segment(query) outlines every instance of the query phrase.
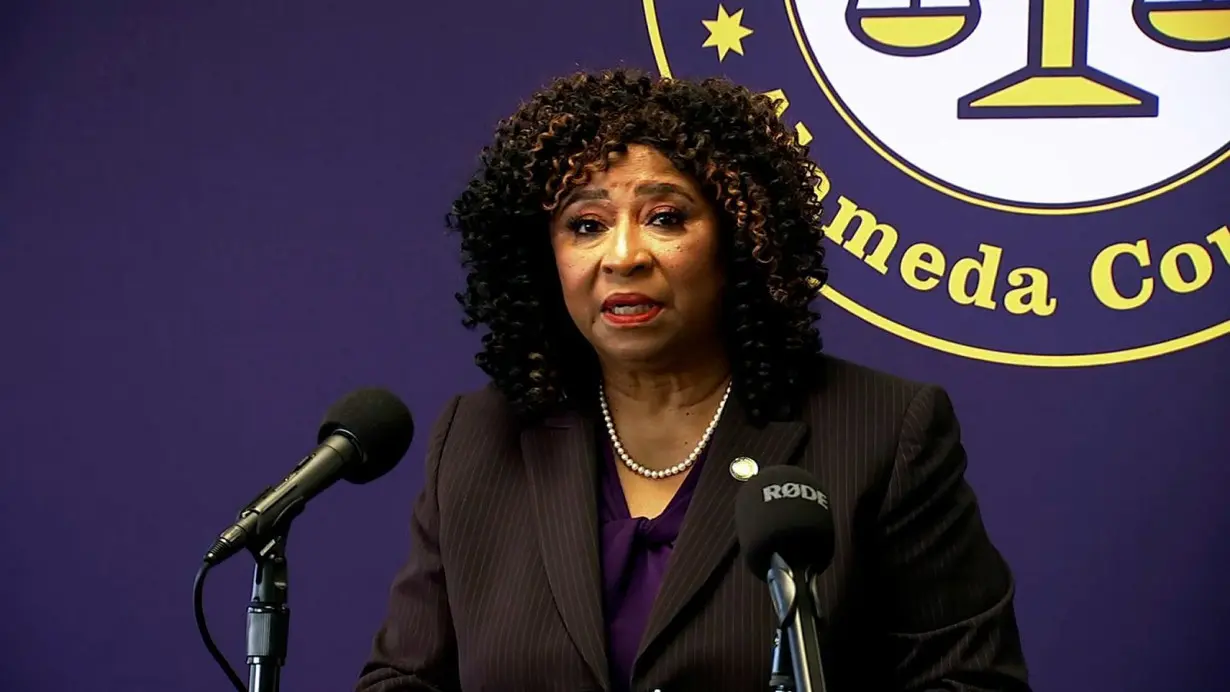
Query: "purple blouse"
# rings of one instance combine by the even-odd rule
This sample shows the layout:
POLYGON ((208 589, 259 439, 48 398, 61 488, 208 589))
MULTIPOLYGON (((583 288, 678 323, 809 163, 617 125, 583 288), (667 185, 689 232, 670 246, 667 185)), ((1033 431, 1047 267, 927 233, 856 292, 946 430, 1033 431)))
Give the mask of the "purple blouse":
POLYGON ((600 431, 603 463, 599 499, 600 545, 607 646, 613 692, 625 692, 630 689, 632 666, 671 553, 690 501, 705 455, 701 453, 686 479, 663 512, 653 519, 631 517, 618 475, 616 458, 604 431, 600 431))

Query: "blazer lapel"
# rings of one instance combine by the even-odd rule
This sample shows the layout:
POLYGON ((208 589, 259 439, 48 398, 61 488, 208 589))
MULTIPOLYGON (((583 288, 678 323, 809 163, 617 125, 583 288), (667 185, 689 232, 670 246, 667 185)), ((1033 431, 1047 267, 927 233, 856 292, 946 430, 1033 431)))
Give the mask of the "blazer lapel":
POLYGON ((809 428, 804 422, 771 422, 761 428, 754 427, 747 419, 739 403, 732 397, 711 441, 711 446, 700 470, 700 475, 659 591, 652 609, 638 654, 638 659, 653 645, 710 577, 723 559, 734 547, 736 540, 734 500, 743 483, 731 476, 729 466, 737 457, 750 457, 762 468, 791 462, 794 454, 809 428))
POLYGON ((597 468, 593 427, 579 413, 565 413, 547 419, 543 424, 525 430, 521 436, 522 453, 526 467, 547 579, 562 620, 577 648, 604 690, 609 690, 609 674, 605 643, 598 537, 597 490, 597 468))

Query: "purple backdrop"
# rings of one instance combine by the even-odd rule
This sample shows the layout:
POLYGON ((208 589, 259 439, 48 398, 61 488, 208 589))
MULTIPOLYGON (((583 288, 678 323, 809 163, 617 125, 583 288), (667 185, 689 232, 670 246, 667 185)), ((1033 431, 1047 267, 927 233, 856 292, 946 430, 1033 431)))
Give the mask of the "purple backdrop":
MULTIPOLYGON (((0 283, 3 316, 0 416, 6 432, 0 487, 0 691, 225 690, 225 681, 199 642, 189 603, 192 577, 208 543, 257 490, 281 477, 313 443, 314 428, 328 403, 353 387, 378 383, 404 395, 421 432, 405 463, 376 485, 336 487, 297 522, 290 542, 293 627, 285 690, 349 689, 382 613, 389 579, 407 554, 409 506, 420 484, 424 434, 446 397, 483 381, 470 360, 478 339, 458 325, 456 244, 443 233, 442 218, 498 119, 549 77, 577 68, 626 64, 659 69, 639 2, 266 3, 225 9, 200 3, 5 3, 0 14, 0 283)), ((895 337, 832 305, 822 324, 833 353, 949 388, 958 405, 988 526, 1019 578, 1018 613, 1038 691, 1214 689, 1229 675, 1230 590, 1224 588, 1230 512, 1225 503, 1230 344, 1225 338, 1155 359, 1097 368, 1053 369, 1001 365, 954 356, 895 337)), ((206 591, 207 609, 218 643, 241 671, 250 562, 240 557, 214 572, 206 591)), ((886 165, 844 173, 841 157, 863 151, 854 136, 834 130, 824 165, 857 193, 877 179, 906 197, 919 191, 886 165)), ((1200 301, 1227 294, 1227 267, 1221 262, 1200 301)), ((859 297, 892 305, 894 286, 870 283, 859 297)), ((1224 201, 1192 200, 1220 223, 1230 221, 1224 201)), ((1125 225, 1155 221, 1116 212, 1122 239, 1135 237, 1125 225)), ((962 315, 943 313, 930 324, 957 329, 962 315)), ((834 280, 854 275, 854 263, 838 258, 834 280)), ((714 61, 691 71, 739 71, 714 61)))

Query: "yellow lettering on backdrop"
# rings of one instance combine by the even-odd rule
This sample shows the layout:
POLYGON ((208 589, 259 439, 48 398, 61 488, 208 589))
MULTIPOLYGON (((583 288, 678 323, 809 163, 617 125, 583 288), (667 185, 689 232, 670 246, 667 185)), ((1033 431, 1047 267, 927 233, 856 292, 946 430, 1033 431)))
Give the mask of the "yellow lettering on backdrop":
POLYGON ((939 248, 929 244, 920 242, 908 247, 902 256, 900 270, 901 276, 907 285, 916 290, 923 291, 931 290, 939 284, 945 270, 945 258, 939 248), (925 278, 919 277, 919 272, 925 272, 930 275, 925 278))
MULTIPOLYGON (((1099 302, 1110 309, 1123 311, 1139 308, 1152 299, 1157 281, 1176 294, 1192 293, 1208 285, 1214 273, 1215 253, 1195 242, 1180 243, 1168 249, 1155 266, 1147 238, 1131 242, 1113 243, 1098 252, 1089 268, 1090 286, 1099 302), (1125 276, 1125 269, 1132 273, 1145 270, 1134 282, 1125 276)), ((996 310, 1004 248, 982 242, 977 246, 981 257, 961 257, 950 265, 944 252, 936 245, 917 241, 903 248, 897 269, 903 283, 920 292, 931 291, 947 279, 947 294, 954 303, 996 310)), ((882 222, 876 214, 844 195, 836 195, 837 208, 830 221, 819 228, 825 236, 881 275, 889 275, 889 262, 902 239, 897 226, 882 222)), ((1002 295, 1003 310, 1014 315, 1052 316, 1058 308, 1058 298, 1050 294, 1050 276, 1040 267, 1015 267, 1006 272, 1007 289, 1002 295)), ((1230 266, 1230 226, 1222 226, 1204 238, 1230 266)), ((823 204, 834 190, 830 177, 817 165, 814 194, 823 204)), ((781 89, 764 93, 773 100, 779 118, 788 108, 790 103, 781 89)), ((801 121, 794 126, 800 144, 807 144, 812 135, 801 121)))
POLYGON ((886 261, 898 242, 898 231, 891 226, 879 222, 875 215, 856 204, 844 196, 840 196, 838 200, 839 208, 831 223, 823 226, 821 230, 833 241, 844 245, 845 249, 883 275, 888 273, 886 261), (875 233, 879 233, 879 239, 872 254, 867 256, 867 245, 875 233), (854 224, 854 236, 847 241, 844 234, 854 224))
POLYGON ((1004 305, 1008 312, 1015 314, 1033 313, 1040 316, 1049 316, 1055 312, 1057 305, 1057 298, 1048 295, 1049 277, 1043 269, 1031 267, 1021 267, 1008 272, 1008 284, 1013 287, 1004 297, 1004 305))
POLYGON ((1201 288, 1211 279, 1213 267, 1211 256, 1205 248, 1195 243, 1183 243, 1168 250, 1162 257, 1159 268, 1163 283, 1173 292, 1183 294, 1192 292, 1201 288), (1194 277, 1189 281, 1184 276, 1178 261, 1182 257, 1187 257, 1194 270, 1194 277))
POLYGON ((1109 246, 1098 253, 1091 266, 1090 275, 1091 285, 1095 295, 1103 305, 1116 310, 1130 310, 1145 304, 1152 297, 1154 280, 1149 277, 1142 278, 1138 291, 1131 296, 1126 296, 1118 290, 1114 277, 1114 264, 1117 258, 1126 255, 1136 260, 1137 265, 1142 268, 1150 266, 1150 260, 1147 240, 1143 239, 1133 243, 1117 243, 1109 246))
MULTIPOLYGON (((1125 295, 1120 289, 1125 283, 1116 280, 1116 262, 1121 257, 1143 269, 1152 267, 1152 257, 1147 240, 1143 239, 1132 243, 1116 243, 1105 248, 1097 254, 1091 266, 1090 277, 1092 288, 1097 299, 1111 309, 1128 310, 1137 308, 1148 302, 1153 295, 1156 281, 1153 276, 1142 276, 1133 295, 1125 295)), ((1214 256, 1206 247, 1194 242, 1184 242, 1169 248, 1158 261, 1157 274, 1165 287, 1175 294, 1189 294, 1204 287, 1211 281, 1214 271, 1214 256)), ((1224 226, 1206 236, 1205 240, 1219 251, 1225 261, 1230 265, 1230 227, 1224 226)))
POLYGON ((1230 226, 1223 226, 1206 236, 1206 240, 1212 245, 1218 248, 1222 254, 1223 259, 1230 265, 1230 226))
POLYGON ((815 196, 822 202, 827 196, 831 188, 831 183, 827 175, 816 165, 814 171, 819 180, 814 189, 815 196))
POLYGON ((960 259, 953 265, 948 284, 950 296, 954 302, 963 305, 973 305, 987 309, 995 309, 996 303, 993 298, 993 292, 998 275, 1001 257, 1003 252, 1002 248, 986 244, 979 244, 979 251, 984 255, 982 260, 966 257, 960 259), (976 287, 973 293, 968 291, 969 277, 976 274, 976 287))
MULTIPOLYGON (((946 254, 934 244, 919 241, 904 248, 897 269, 902 281, 916 291, 931 291, 947 278, 948 295, 953 302, 993 310, 997 307, 996 295, 1003 256, 1003 248, 985 243, 978 246, 981 257, 963 257, 954 262, 949 272, 946 254)), ((838 195, 837 209, 830 221, 820 227, 826 237, 882 275, 888 275, 890 261, 901 240, 899 231, 892 225, 880 221, 876 214, 843 195, 838 195)), ((1011 314, 1030 314, 1046 317, 1056 312, 1058 300, 1049 294, 1049 276, 1042 268, 1020 267, 1008 271, 1007 282, 1011 288, 1004 296, 1005 309, 1011 314)), ((831 181, 818 166, 816 172, 820 181, 816 187, 817 197, 823 202, 831 190, 831 181)))

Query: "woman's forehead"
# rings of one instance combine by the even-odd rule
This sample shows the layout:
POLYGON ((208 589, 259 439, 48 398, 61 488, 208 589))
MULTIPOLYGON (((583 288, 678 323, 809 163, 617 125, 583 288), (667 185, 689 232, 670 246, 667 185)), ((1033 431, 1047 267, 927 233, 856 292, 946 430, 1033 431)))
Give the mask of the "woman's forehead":
POLYGON ((583 188, 594 188, 632 190, 639 192, 666 193, 694 187, 690 177, 658 150, 646 145, 635 144, 629 146, 626 152, 620 152, 608 160, 605 166, 595 167, 581 186, 583 188))

